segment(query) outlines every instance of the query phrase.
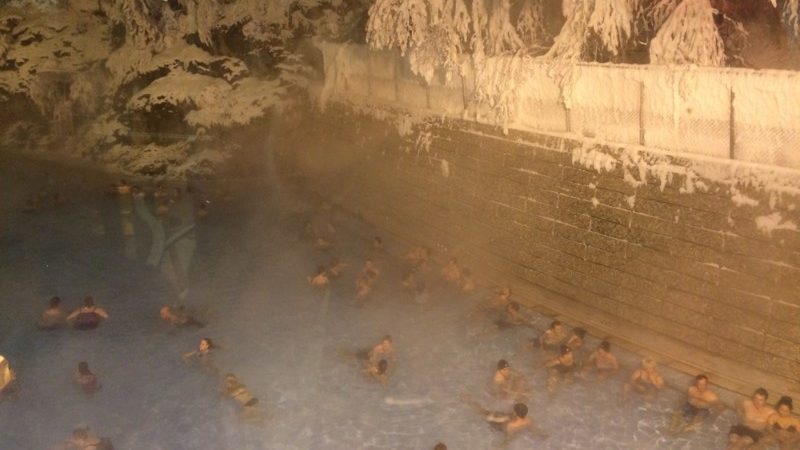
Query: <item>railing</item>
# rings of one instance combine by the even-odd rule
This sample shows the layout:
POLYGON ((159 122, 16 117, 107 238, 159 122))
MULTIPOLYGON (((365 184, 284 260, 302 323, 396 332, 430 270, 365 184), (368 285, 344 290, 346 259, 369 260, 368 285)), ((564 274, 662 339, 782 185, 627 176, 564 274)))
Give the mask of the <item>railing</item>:
MULTIPOLYGON (((502 71, 509 58, 487 58, 481 66, 482 77, 507 89, 511 116, 506 125, 510 128, 572 134, 627 145, 641 145, 668 150, 800 169, 800 73, 788 71, 711 68, 689 66, 619 65, 582 63, 569 66, 561 66, 534 60, 525 61, 514 82, 502 71), (485 77, 493 71, 497 76, 485 77)), ((325 84, 322 90, 322 98, 337 98, 369 104, 384 104, 455 117, 469 117, 485 123, 496 123, 496 116, 489 105, 475 105, 474 68, 468 62, 464 76, 456 75, 446 82, 441 76, 429 84, 411 73, 407 61, 396 52, 370 50, 367 46, 328 44, 319 44, 325 63, 325 84)))

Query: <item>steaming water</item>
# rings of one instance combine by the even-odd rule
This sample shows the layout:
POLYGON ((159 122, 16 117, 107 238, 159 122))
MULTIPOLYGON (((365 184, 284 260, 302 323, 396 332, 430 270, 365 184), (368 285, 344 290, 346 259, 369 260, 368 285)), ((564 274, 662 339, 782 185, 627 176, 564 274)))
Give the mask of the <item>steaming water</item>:
MULTIPOLYGON (((637 400, 620 407, 621 377, 599 384, 572 384, 551 397, 544 390, 545 371, 533 368, 534 355, 522 345, 534 332, 525 328, 481 337, 475 332, 490 322, 475 323, 464 318, 476 301, 486 299, 486 291, 467 298, 433 286, 429 308, 423 311, 398 290, 400 271, 391 255, 403 253, 405 247, 386 238, 387 253, 376 260, 383 272, 372 302, 359 309, 352 304, 353 277, 366 256, 368 239, 379 231, 340 214, 336 254, 352 264, 327 299, 307 286, 304 279, 319 263, 328 263, 331 257, 314 251, 297 238, 304 217, 288 210, 277 211, 271 193, 256 186, 247 198, 225 202, 211 187, 212 215, 195 230, 196 250, 190 272, 189 305, 209 313, 209 327, 172 331, 158 322, 158 306, 176 301, 175 287, 157 270, 145 266, 151 240, 144 224, 136 220, 136 239, 127 245, 121 236, 119 208, 114 198, 102 196, 103 182, 67 172, 54 182, 73 199, 72 205, 30 216, 19 212, 26 196, 37 191, 44 179, 30 176, 36 170, 2 163, 0 184, 7 200, 1 207, 0 262, 0 352, 10 360, 21 382, 18 397, 0 403, 0 449, 46 449, 66 439, 74 427, 88 424, 97 434, 110 437, 119 449, 428 449, 441 440, 453 449, 490 449, 501 440, 458 396, 466 391, 479 399, 496 361, 504 357, 530 378, 535 391, 530 407, 532 418, 551 435, 547 440, 522 435, 507 448, 578 449, 707 449, 724 447, 725 432, 733 418, 730 412, 685 438, 665 437, 664 427, 681 394, 669 390, 652 405, 637 400), (202 336, 213 337, 221 346, 212 359, 220 371, 236 373, 272 418, 262 427, 239 422, 233 400, 219 396, 219 382, 196 367, 185 366, 178 355, 195 347, 202 336), (112 318, 95 331, 62 330, 50 333, 36 331, 33 324, 50 296, 59 295, 70 310, 88 293, 109 310, 112 318), (385 333, 394 335, 398 363, 388 391, 359 375, 356 361, 343 357, 341 352, 371 345, 385 333), (87 360, 105 386, 89 398, 72 383, 79 360, 87 360), (425 405, 387 405, 387 395, 402 400, 423 400, 425 405)), ((617 350, 626 371, 635 365, 636 356, 617 350)), ((667 372, 669 383, 686 387, 689 377, 667 372)), ((543 327, 550 319, 540 316, 538 325, 543 327)))

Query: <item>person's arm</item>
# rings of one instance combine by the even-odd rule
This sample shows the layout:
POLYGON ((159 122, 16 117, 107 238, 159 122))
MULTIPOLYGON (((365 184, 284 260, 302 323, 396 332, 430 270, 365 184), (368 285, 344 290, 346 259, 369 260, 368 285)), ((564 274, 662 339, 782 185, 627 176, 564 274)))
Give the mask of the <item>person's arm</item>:
POLYGON ((67 321, 71 321, 75 319, 80 312, 80 308, 78 308, 71 312, 66 318, 67 321))
POLYGON ((95 308, 95 313, 104 319, 108 319, 109 315, 108 315, 107 311, 102 308, 95 308))
POLYGON ((654 373, 651 380, 653 385, 656 389, 663 389, 665 385, 664 382, 663 378, 660 374, 656 373, 654 373))

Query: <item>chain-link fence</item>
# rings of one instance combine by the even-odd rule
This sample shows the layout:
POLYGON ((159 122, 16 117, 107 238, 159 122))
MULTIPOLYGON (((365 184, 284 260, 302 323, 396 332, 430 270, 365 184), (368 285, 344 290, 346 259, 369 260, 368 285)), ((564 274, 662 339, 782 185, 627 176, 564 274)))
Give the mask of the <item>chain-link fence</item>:
MULTIPOLYGON (((550 132, 565 132, 621 144, 643 145, 668 150, 796 168, 800 168, 800 73, 784 71, 761 71, 742 69, 592 64, 562 66, 531 60, 525 67, 518 85, 514 86, 514 115, 508 126, 550 132)), ((333 66, 326 67, 326 77, 333 77, 332 94, 349 100, 426 110, 454 117, 463 117, 465 112, 481 121, 496 123, 485 105, 474 109, 475 90, 469 73, 462 77, 457 74, 446 81, 439 75, 430 84, 411 72, 407 59, 392 51, 373 51, 364 46, 347 45, 341 48, 333 66)))

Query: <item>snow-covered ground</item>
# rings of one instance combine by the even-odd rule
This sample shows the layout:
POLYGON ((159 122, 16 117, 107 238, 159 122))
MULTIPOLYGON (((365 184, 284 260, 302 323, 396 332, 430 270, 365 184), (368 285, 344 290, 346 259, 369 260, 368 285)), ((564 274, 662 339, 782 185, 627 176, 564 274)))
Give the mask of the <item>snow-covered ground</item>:
MULTIPOLYGON (((682 395, 671 389, 652 405, 636 401, 620 406, 621 376, 602 384, 574 384, 551 397, 544 391, 545 371, 534 367, 535 355, 523 347, 534 331, 526 328, 480 337, 476 332, 491 323, 466 321, 467 312, 490 294, 487 288, 466 299, 432 283, 431 307, 423 312, 399 290, 400 269, 394 257, 407 247, 385 235, 387 253, 375 259, 382 272, 374 300, 360 308, 353 305, 353 278, 367 254, 368 241, 381 231, 335 211, 331 213, 339 231, 335 253, 351 264, 327 300, 308 286, 304 278, 320 263, 328 263, 332 255, 315 252, 298 238, 303 222, 313 211, 258 182, 224 188, 211 184, 203 192, 211 198, 211 216, 198 224, 187 304, 207 312, 210 323, 205 329, 171 331, 158 321, 158 306, 176 301, 175 290, 159 271, 145 266, 151 239, 143 222, 136 221, 136 238, 127 245, 120 233, 120 210, 116 199, 102 194, 108 179, 70 170, 51 170, 49 176, 29 163, 5 159, 0 166, 0 184, 5 200, 0 206, 0 287, 0 353, 8 358, 20 378, 18 397, 0 402, 0 449, 46 449, 67 437, 75 426, 88 425, 100 435, 110 436, 119 449, 427 449, 440 440, 455 449, 489 449, 501 438, 458 398, 465 392, 479 398, 497 360, 503 357, 529 377, 534 388, 531 415, 551 436, 547 439, 521 437, 508 448, 585 449, 721 449, 733 414, 728 412, 695 434, 679 438, 665 437, 664 427, 682 395), (219 382, 197 368, 183 365, 179 353, 192 349, 206 335, 221 345, 212 359, 222 372, 235 372, 272 418, 263 426, 248 425, 236 419, 234 401, 219 395, 219 382), (67 307, 74 307, 88 293, 110 311, 111 318, 97 330, 40 332, 33 325, 50 296, 59 295, 67 307), (398 365, 387 391, 360 376, 355 362, 339 353, 370 345, 386 332, 394 335, 398 365), (20 213, 25 198, 43 186, 66 193, 72 204, 31 215, 20 213), (89 398, 71 381, 78 361, 86 360, 103 382, 103 389, 89 398), (426 400, 424 405, 389 405, 385 398, 426 400)), ((668 383, 683 387, 690 381, 687 375, 667 372, 668 383)), ((627 373, 639 357, 618 350, 627 373)), ((537 316, 536 327, 543 328, 551 319, 537 316)))

